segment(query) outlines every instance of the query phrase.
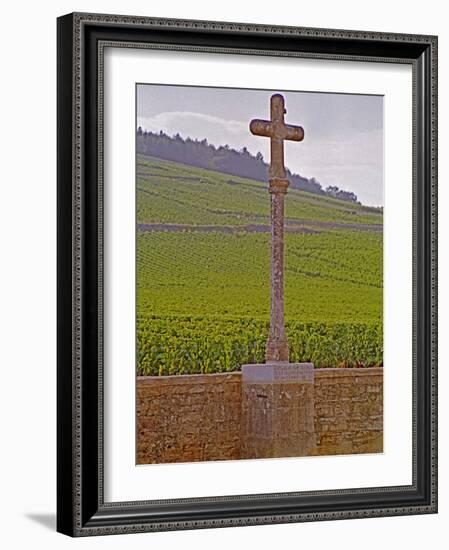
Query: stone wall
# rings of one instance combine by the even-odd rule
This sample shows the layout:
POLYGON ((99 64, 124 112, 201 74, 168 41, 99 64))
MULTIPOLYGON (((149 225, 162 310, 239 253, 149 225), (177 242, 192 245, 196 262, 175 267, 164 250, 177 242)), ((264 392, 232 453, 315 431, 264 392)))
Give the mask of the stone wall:
MULTIPOLYGON (((247 458, 245 442, 241 443, 242 423, 242 377, 240 372, 219 374, 148 377, 137 377, 137 464, 217 460, 228 460, 247 458)), ((322 455, 383 452, 383 368, 360 369, 315 369, 313 386, 315 445, 307 454, 312 455, 322 455)))
POLYGON ((316 450, 314 454, 323 455, 383 452, 383 368, 371 368, 333 369, 316 369, 314 394, 315 404, 315 416, 316 450))
POLYGON ((167 376, 155 377, 137 377, 137 464, 173 462, 186 462, 212 460, 228 460, 240 458, 241 389, 241 373, 227 374, 167 376))

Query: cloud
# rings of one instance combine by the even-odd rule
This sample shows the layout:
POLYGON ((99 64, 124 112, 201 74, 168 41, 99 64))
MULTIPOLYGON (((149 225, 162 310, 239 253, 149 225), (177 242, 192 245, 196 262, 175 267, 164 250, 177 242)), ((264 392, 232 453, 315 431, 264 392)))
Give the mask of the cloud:
POLYGON ((170 135, 178 133, 183 137, 187 137, 203 139, 207 137, 209 141, 214 143, 213 136, 219 137, 223 136, 216 145, 226 143, 227 136, 239 137, 249 132, 248 125, 240 121, 232 120, 228 120, 214 116, 200 113, 184 111, 161 112, 153 117, 138 117, 138 125, 149 131, 158 132, 161 130, 170 135))

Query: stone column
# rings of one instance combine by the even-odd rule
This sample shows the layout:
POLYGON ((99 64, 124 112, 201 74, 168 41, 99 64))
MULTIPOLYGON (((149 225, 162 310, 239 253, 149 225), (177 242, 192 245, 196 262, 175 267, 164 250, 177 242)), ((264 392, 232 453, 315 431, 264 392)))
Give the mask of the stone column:
POLYGON ((270 184, 269 189, 271 200, 271 279, 270 302, 270 329, 266 347, 266 362, 275 361, 289 361, 289 350, 287 338, 285 333, 284 318, 284 197, 287 192, 288 184, 288 179, 270 178, 270 184))
POLYGON ((314 426, 314 368, 312 363, 287 363, 274 362, 263 364, 242 365, 242 407, 241 430, 241 458, 249 459, 254 458, 295 457, 316 454, 316 440, 314 426))

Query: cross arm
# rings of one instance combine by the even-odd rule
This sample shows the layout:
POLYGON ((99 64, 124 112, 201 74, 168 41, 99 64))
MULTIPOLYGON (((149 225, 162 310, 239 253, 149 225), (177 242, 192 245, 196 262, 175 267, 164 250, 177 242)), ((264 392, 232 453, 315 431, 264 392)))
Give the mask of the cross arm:
POLYGON ((250 124, 250 130, 253 135, 262 136, 291 141, 302 141, 304 138, 304 131, 302 127, 298 126, 275 123, 266 120, 258 119, 253 119, 250 124))
POLYGON ((304 138, 304 129, 300 126, 289 125, 285 125, 284 128, 285 129, 283 139, 293 141, 302 141, 304 138))
POLYGON ((268 137, 272 137, 274 134, 273 128, 273 124, 269 121, 258 119, 253 119, 250 123, 250 130, 253 135, 263 136, 268 137))

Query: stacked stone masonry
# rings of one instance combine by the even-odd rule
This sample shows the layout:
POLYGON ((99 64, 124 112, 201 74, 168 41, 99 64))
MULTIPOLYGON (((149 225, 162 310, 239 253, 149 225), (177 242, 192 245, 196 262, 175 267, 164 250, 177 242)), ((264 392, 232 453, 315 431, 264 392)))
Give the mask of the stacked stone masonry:
MULTIPOLYGON (((247 411, 242 415, 242 395, 245 391, 240 372, 223 374, 191 375, 156 377, 137 377, 137 463, 141 464, 219 460, 231 460, 249 458, 248 443, 243 422, 247 411)), ((313 413, 313 419, 301 419, 314 427, 314 446, 307 451, 307 455, 325 455, 363 453, 377 453, 383 451, 383 368, 357 369, 315 369, 314 384, 307 392, 313 391, 313 413)), ((268 456, 297 456, 295 450, 280 447, 274 454, 271 450, 268 456)), ((285 411, 289 424, 295 417, 296 406, 291 412, 285 411)), ((293 388, 287 388, 290 395, 293 388)), ((297 390, 303 392, 304 386, 297 390)))
POLYGON ((240 433, 242 392, 240 372, 227 374, 191 375, 152 377, 137 377, 137 464, 201 461, 212 460, 230 460, 240 458, 240 433))
POLYGON ((383 368, 355 369, 316 369, 315 374, 315 382, 314 386, 316 450, 313 454, 322 455, 366 453, 383 452, 383 368))

